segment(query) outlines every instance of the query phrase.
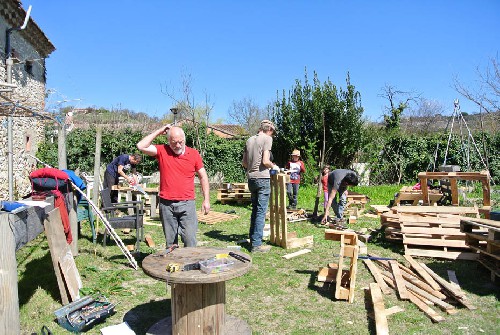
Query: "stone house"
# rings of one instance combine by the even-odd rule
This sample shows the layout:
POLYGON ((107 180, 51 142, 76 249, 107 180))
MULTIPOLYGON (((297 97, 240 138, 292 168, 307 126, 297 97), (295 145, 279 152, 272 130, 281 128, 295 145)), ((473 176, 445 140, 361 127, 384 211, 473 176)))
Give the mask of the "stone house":
POLYGON ((35 160, 24 153, 35 154, 39 143, 43 137, 44 124, 48 118, 48 114, 44 112, 44 106, 46 87, 46 66, 45 59, 55 50, 54 46, 34 21, 30 17, 25 29, 16 29, 22 27, 28 12, 22 7, 21 1, 12 0, 0 0, 0 56, 1 60, 0 71, 0 148, 0 199, 5 200, 10 198, 9 175, 9 160, 12 161, 12 196, 14 200, 24 195, 30 190, 29 173, 35 165, 35 160), (12 66, 7 66, 8 51, 13 62, 12 66), (12 143, 12 159, 10 160, 9 143, 12 143), (11 67, 10 80, 8 73, 11 67), (11 120, 12 127, 8 127, 11 120))

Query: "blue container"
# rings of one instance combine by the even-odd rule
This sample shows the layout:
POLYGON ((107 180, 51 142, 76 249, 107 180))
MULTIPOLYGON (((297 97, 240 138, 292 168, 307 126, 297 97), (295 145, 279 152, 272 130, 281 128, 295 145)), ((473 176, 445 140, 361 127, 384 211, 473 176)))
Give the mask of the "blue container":
POLYGON ((500 211, 491 211, 490 214, 490 218, 491 220, 500 221, 500 211))

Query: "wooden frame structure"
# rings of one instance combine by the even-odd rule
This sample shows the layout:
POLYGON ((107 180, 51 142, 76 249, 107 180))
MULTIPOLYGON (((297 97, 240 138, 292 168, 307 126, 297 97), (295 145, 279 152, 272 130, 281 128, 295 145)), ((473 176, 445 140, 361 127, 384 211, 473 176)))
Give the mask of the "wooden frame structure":
MULTIPOLYGON (((427 185, 427 181, 430 179, 445 180, 449 180, 451 189, 452 205, 457 206, 459 205, 459 197, 457 184, 458 180, 468 180, 481 182, 483 194, 483 208, 480 210, 485 214, 485 218, 489 218, 489 212, 491 208, 490 189, 490 176, 488 171, 482 171, 480 172, 420 172, 418 176, 421 185, 427 185)), ((425 205, 430 203, 428 187, 422 187, 423 203, 425 205)))
POLYGON ((275 245, 280 246, 286 249, 296 248, 313 244, 313 237, 312 235, 300 238, 298 238, 296 232, 288 232, 288 225, 286 205, 287 194, 286 193, 286 184, 290 175, 284 174, 271 175, 270 215, 270 242, 275 245))
POLYGON ((327 240, 340 241, 340 248, 338 264, 332 263, 330 265, 334 272, 336 280, 335 298, 341 300, 348 300, 349 303, 353 303, 357 269, 357 261, 359 250, 357 243, 358 235, 354 232, 340 231, 332 229, 325 229, 325 239, 327 240), (349 269, 344 269, 344 259, 350 260, 349 269))

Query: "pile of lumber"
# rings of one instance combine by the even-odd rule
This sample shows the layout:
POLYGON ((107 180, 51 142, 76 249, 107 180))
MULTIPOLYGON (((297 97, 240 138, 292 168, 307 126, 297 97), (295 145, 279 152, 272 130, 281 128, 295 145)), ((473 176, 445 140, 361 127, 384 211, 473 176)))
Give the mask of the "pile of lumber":
POLYGON ((362 260, 375 279, 376 283, 370 284, 370 288, 373 302, 377 332, 379 328, 383 328, 387 323, 386 317, 389 313, 384 310, 383 295, 388 295, 396 293, 400 300, 407 300, 413 303, 428 317, 434 322, 441 322, 445 320, 444 316, 438 313, 434 306, 441 310, 447 314, 455 314, 459 311, 455 306, 463 306, 470 310, 476 309, 467 299, 460 287, 454 271, 448 271, 449 282, 437 274, 426 265, 415 260, 410 256, 404 256, 409 263, 410 267, 404 265, 395 260, 386 260, 376 255, 371 254, 369 258, 362 260))
POLYGON ((451 259, 467 259, 472 260, 477 258, 477 253, 469 248, 465 242, 465 233, 460 231, 460 217, 468 215, 479 217, 478 207, 436 206, 394 206, 391 211, 381 214, 381 225, 384 231, 386 240, 396 242, 402 242, 405 247, 405 255, 432 257, 451 259))
POLYGON ((465 233, 466 237, 465 242, 470 248, 479 252, 478 261, 485 267, 491 271, 491 281, 496 282, 500 276, 500 222, 492 220, 473 218, 461 218, 460 223, 461 227, 461 231, 465 233))
POLYGON ((223 204, 230 202, 242 203, 246 203, 251 202, 251 194, 246 183, 234 183, 230 184, 224 184, 223 188, 218 189, 217 200, 223 204))

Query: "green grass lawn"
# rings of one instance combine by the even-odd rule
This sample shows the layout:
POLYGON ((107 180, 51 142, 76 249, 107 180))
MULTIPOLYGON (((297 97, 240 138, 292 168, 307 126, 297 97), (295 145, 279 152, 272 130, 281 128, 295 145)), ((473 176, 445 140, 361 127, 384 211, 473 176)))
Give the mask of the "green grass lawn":
MULTIPOLYGON (((255 334, 375 334, 374 322, 367 316, 371 300, 364 290, 374 280, 363 264, 359 261, 354 303, 334 300, 334 286, 317 282, 316 278, 319 268, 336 261, 339 248, 338 242, 326 241, 324 237, 324 228, 307 221, 289 224, 288 230, 297 232, 298 237, 314 235, 314 245, 310 248, 312 252, 285 261, 282 256, 300 249, 287 250, 274 246, 269 253, 252 255, 253 265, 250 272, 227 282, 227 296, 226 312, 247 322, 255 334)), ((83 294, 102 293, 112 302, 117 304, 116 313, 90 330, 87 334, 100 334, 99 328, 127 321, 136 334, 143 334, 155 323, 170 314, 170 289, 166 289, 165 283, 153 279, 144 274, 142 270, 133 270, 114 242, 110 242, 106 248, 93 245, 90 229, 84 223, 79 241, 79 255, 75 260, 84 285, 83 294)), ((454 270, 471 304, 479 309, 472 311, 460 307, 455 315, 447 315, 437 308, 433 308, 446 320, 435 325, 410 302, 399 300, 395 294, 384 296, 385 307, 400 306, 404 311, 388 317, 390 334, 499 334, 500 289, 490 282, 490 273, 477 262, 420 258, 442 277, 447 278, 447 270, 454 270)), ((43 325, 47 325, 54 334, 67 334, 65 330, 54 322, 54 311, 62 306, 45 235, 41 235, 17 252, 19 283, 19 298, 22 334, 38 333, 43 325)), ((212 210, 220 212, 235 210, 239 218, 231 221, 210 225, 200 224, 198 236, 199 244, 203 246, 225 247, 248 237, 250 205, 223 205, 216 202, 216 191, 212 191, 212 210)), ((378 234, 368 245, 369 252, 396 259, 404 264, 402 245, 386 242, 378 234)), ((357 187, 355 191, 369 195, 372 204, 387 204, 401 186, 357 187)), ((144 230, 156 241, 156 249, 148 248, 144 242, 141 246, 142 258, 165 247, 165 242, 159 221, 149 221, 144 230)), ((299 206, 312 212, 317 190, 312 187, 301 187, 299 195, 299 206)), ((378 219, 360 217, 352 229, 363 227, 378 229, 380 224, 378 219)), ((126 244, 133 244, 133 238, 118 232, 126 244)), ((320 199, 320 212, 322 212, 322 199, 320 199)))

